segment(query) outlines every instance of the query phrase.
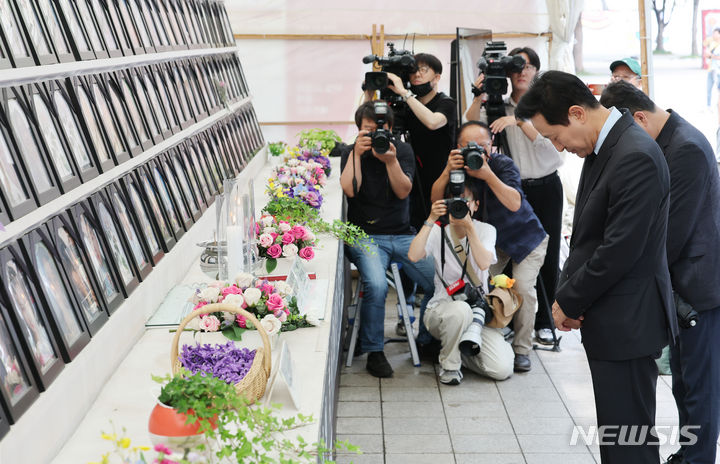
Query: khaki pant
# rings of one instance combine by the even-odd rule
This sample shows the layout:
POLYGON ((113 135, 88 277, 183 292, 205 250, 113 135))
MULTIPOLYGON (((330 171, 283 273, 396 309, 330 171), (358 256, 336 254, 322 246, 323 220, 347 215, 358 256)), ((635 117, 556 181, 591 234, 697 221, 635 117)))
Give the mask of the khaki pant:
POLYGON ((510 344, 506 342, 500 330, 492 328, 483 327, 481 334, 482 342, 480 353, 474 356, 461 355, 459 345, 462 335, 472 322, 472 311, 469 305, 462 301, 448 301, 426 310, 424 321, 429 332, 436 338, 440 340, 442 347, 439 356, 439 361, 442 368, 446 370, 459 370, 461 365, 481 375, 497 380, 507 379, 513 372, 514 353, 510 344))
MULTIPOLYGON (((523 298, 522 306, 513 317, 513 326, 515 334, 512 346, 515 353, 528 356, 532 348, 532 341, 535 319, 535 314, 537 310, 537 293, 535 287, 539 271, 543 264, 549 239, 547 235, 544 240, 524 259, 519 263, 512 261, 512 276, 515 280, 513 287, 523 298)), ((490 267, 490 275, 493 276, 501 273, 511 258, 501 250, 496 248, 498 262, 490 267)))

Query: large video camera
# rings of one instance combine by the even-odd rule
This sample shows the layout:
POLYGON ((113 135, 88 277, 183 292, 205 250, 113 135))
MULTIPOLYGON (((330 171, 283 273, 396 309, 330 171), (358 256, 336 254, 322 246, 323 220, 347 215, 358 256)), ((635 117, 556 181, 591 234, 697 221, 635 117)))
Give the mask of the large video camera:
POLYGON ((465 170, 451 170, 449 177, 449 191, 452 197, 444 200, 448 213, 439 219, 444 223, 449 223, 449 218, 448 214, 457 219, 462 219, 469 213, 469 209, 465 200, 462 196, 465 188, 465 170))
POLYGON ((485 104, 489 125, 500 117, 505 116, 505 110, 502 97, 507 93, 508 87, 507 79, 511 73, 522 72, 526 62, 521 55, 506 56, 507 48, 504 41, 487 42, 484 52, 477 64, 480 74, 486 75, 480 88, 472 86, 472 93, 476 96, 486 93, 488 98, 485 104))
POLYGON ((363 63, 367 63, 377 62, 381 67, 382 71, 378 72, 367 72, 365 75, 365 82, 362 87, 363 90, 379 90, 381 99, 387 101, 394 114, 394 118, 393 133, 398 134, 405 132, 405 121, 408 113, 408 109, 406 104, 400 96, 388 88, 388 72, 395 74, 400 78, 405 88, 409 86, 410 75, 416 71, 417 67, 414 56, 411 52, 404 50, 396 50, 393 43, 388 43, 389 52, 387 57, 382 57, 375 55, 368 55, 363 58, 363 63))
POLYGON ((379 154, 384 154, 389 150, 391 141, 394 141, 394 137, 392 133, 384 128, 385 124, 387 123, 388 105, 385 101, 376 101, 374 104, 374 109, 377 127, 375 131, 368 134, 371 139, 371 145, 375 152, 379 154))

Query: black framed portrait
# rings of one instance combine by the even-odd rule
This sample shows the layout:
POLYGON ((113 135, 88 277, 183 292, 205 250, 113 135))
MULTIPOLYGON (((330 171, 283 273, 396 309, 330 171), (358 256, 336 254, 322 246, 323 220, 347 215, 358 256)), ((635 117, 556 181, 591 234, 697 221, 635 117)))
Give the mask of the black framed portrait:
POLYGON ((161 68, 156 65, 138 68, 144 73, 144 80, 147 84, 147 88, 154 86, 161 104, 163 108, 169 127, 173 134, 182 130, 181 124, 183 116, 177 96, 168 85, 161 68))
POLYGON ((141 114, 136 96, 128 83, 126 76, 123 72, 117 72, 113 73, 108 73, 103 76, 106 81, 109 95, 116 114, 122 114, 130 124, 125 132, 127 138, 132 133, 140 144, 132 152, 134 156, 150 148, 153 144, 147 124, 142 114, 141 114))
POLYGON ((5 411, 5 407, 2 400, 2 396, 0 394, 0 440, 9 432, 10 428, 10 424, 9 420, 5 411))
POLYGON ((212 39, 212 45, 217 48, 225 46, 225 38, 222 30, 221 21, 217 14, 216 8, 216 3, 213 1, 205 1, 200 4, 200 6, 204 11, 204 17, 206 24, 206 26, 212 39))
POLYGON ((229 158, 226 157, 226 153, 220 149, 215 136, 216 132, 211 129, 200 134, 199 139, 202 149, 213 159, 218 174, 222 183, 226 179, 234 178, 229 158))
POLYGON ((100 59, 110 57, 111 50, 119 50, 112 35, 112 31, 108 31, 111 38, 111 44, 106 43, 104 33, 101 27, 109 27, 106 17, 102 15, 97 16, 94 9, 93 0, 77 0, 71 3, 73 3, 78 14, 79 23, 84 29, 91 45, 96 58, 100 59))
POLYGON ((171 40, 174 45, 174 49, 179 50, 188 49, 188 40, 186 36, 186 32, 180 26, 175 0, 150 0, 156 4, 164 23, 167 22, 166 29, 171 40))
POLYGON ((153 3, 145 0, 132 0, 135 4, 135 8, 142 14, 146 27, 148 30, 156 52, 163 52, 171 50, 170 43, 161 21, 153 3))
POLYGON ((96 48, 100 52, 102 58, 108 55, 103 56, 104 46, 94 25, 92 17, 87 17, 90 21, 87 25, 81 14, 81 5, 87 10, 87 5, 84 0, 53 0, 51 1, 45 0, 40 1, 47 4, 54 3, 56 12, 69 38, 70 47, 75 59, 79 61, 84 60, 91 60, 98 57, 95 52, 96 48))
POLYGON ((204 180, 204 177, 198 177, 196 171, 200 171, 200 166, 193 163, 188 149, 186 144, 181 144, 173 148, 175 149, 168 153, 173 159, 173 166, 176 172, 184 171, 192 189, 197 205, 203 213, 209 204, 209 199, 211 196, 209 189, 206 183, 202 183, 200 179, 204 180))
MULTIPOLYGON (((146 222, 141 222, 135 214, 133 204, 127 196, 121 182, 110 184, 100 195, 99 199, 104 200, 110 215, 114 215, 120 233, 131 252, 136 269, 141 280, 146 278, 152 270, 152 266, 158 263, 164 254, 157 240, 149 220, 144 209, 140 218, 146 222)), ((90 199, 95 201, 94 205, 102 220, 100 201, 94 196, 90 199)))
POLYGON ((220 148, 225 154, 225 155, 232 165, 232 174, 235 175, 239 174, 245 167, 241 152, 238 146, 236 146, 230 134, 231 130, 231 127, 227 122, 215 127, 215 131, 217 135, 217 142, 220 148))
POLYGON ((176 242, 164 210, 160 205, 160 201, 153 184, 147 176, 147 174, 141 178, 140 172, 145 170, 141 167, 131 173, 123 178, 123 183, 134 212, 140 223, 146 237, 153 233, 157 245, 166 253, 170 251, 176 242))
POLYGON ((160 171, 164 174, 177 208, 179 211, 179 218, 183 223, 185 230, 189 230, 192 225, 199 215, 199 211, 186 178, 179 176, 183 173, 177 173, 172 166, 166 153, 165 153, 153 160, 160 171))
POLYGON ((218 2, 218 9, 223 27, 227 46, 235 46, 235 40, 230 21, 229 16, 225 7, 224 2, 218 2))
POLYGON ((194 0, 185 0, 191 13, 192 17, 200 39, 200 44, 202 48, 209 48, 214 46, 214 41, 209 30, 205 16, 205 11, 201 6, 201 2, 194 0))
POLYGON ((70 208, 70 213, 83 250, 87 257, 100 290, 100 294, 105 301, 106 307, 111 314, 120 306, 127 295, 124 292, 124 287, 121 283, 121 278, 103 228, 97 217, 87 201, 82 201, 70 208))
POLYGON ((159 204, 165 214, 166 220, 171 230, 177 241, 185 233, 184 222, 180 213, 180 208, 174 198, 170 185, 169 180, 164 172, 153 160, 138 169, 141 182, 149 196, 150 192, 146 186, 150 184, 156 196, 159 200, 159 204))
POLYGON ((79 115, 72 103, 67 92, 67 88, 56 81, 46 81, 42 85, 34 84, 33 86, 38 88, 40 96, 52 111, 56 128, 64 140, 67 150, 72 156, 82 181, 86 182, 99 174, 98 162, 91 149, 80 123, 79 115))
POLYGON ((173 68, 173 73, 176 80, 180 85, 180 91, 184 90, 191 107, 195 120, 198 122, 207 117, 207 112, 201 99, 196 80, 187 71, 186 66, 186 62, 175 62, 173 68))
POLYGON ((70 283, 64 271, 49 235, 47 228, 44 224, 22 237, 23 251, 27 261, 34 270, 34 277, 36 281, 36 288, 46 310, 51 329, 57 342, 63 360, 67 363, 71 362, 74 358, 90 340, 90 334, 88 330, 80 307, 75 300, 70 283))
POLYGON ((200 150, 195 139, 191 139, 186 142, 186 147, 196 175, 200 183, 203 187, 203 191, 209 193, 206 197, 206 202, 209 205, 215 193, 219 192, 219 187, 216 183, 215 179, 211 172, 208 161, 200 150))
POLYGON ((197 136, 190 140, 191 154, 195 153, 199 161, 202 173, 204 174, 208 182, 208 186, 213 194, 222 191, 222 179, 214 158, 211 154, 206 152, 201 145, 199 137, 197 136))
MULTIPOLYGON (((181 189, 179 180, 173 171, 168 169, 168 166, 159 157, 147 163, 146 168, 152 175, 159 192, 166 191, 173 206, 176 218, 181 224, 181 232, 189 230, 194 221, 190 213, 189 207, 184 193, 181 189)), ((167 209, 166 200, 162 200, 167 209)), ((181 237, 177 235, 178 239, 181 237)))
POLYGON ((2 288, 10 310, 10 316, 40 391, 45 391, 64 367, 61 356, 37 291, 32 275, 32 268, 28 266, 17 242, 13 242, 0 251, 0 266, 2 270, 2 288))
POLYGON ((192 183, 180 156, 179 155, 177 149, 173 148, 167 152, 160 155, 157 159, 161 164, 168 177, 174 180, 182 194, 188 212, 193 221, 197 221, 202 213, 199 202, 201 201, 200 197, 192 183))
POLYGON ((250 147, 250 139, 248 135, 247 136, 239 118, 234 118, 234 117, 229 120, 228 125, 232 139, 236 141, 237 145, 241 152, 242 159, 243 159, 246 166, 249 163, 253 156, 252 150, 250 147))
POLYGON ((238 81, 243 97, 249 96, 249 89, 243 67, 241 62, 237 54, 233 53, 230 58, 231 64, 230 70, 234 76, 238 81))
POLYGON ((125 31, 117 10, 114 4, 114 0, 90 0, 94 12, 108 49, 108 53, 113 57, 125 55, 126 56, 133 55, 134 51, 130 45, 129 38, 125 31))
POLYGON ((0 34, 3 40, 3 46, 6 46, 7 57, 14 68, 15 67, 35 66, 35 62, 30 50, 30 45, 23 31, 18 12, 14 7, 12 0, 0 0, 0 34))
POLYGON ((112 205, 103 192, 97 192, 84 202, 83 209, 92 205, 92 215, 96 220, 107 250, 109 259, 111 260, 123 294, 127 297, 137 288, 140 278, 133 254, 123 235, 119 221, 112 205))
POLYGON ((233 103, 245 97, 243 90, 231 69, 232 63, 230 58, 226 56, 220 60, 219 65, 221 75, 222 74, 224 82, 225 82, 230 90, 231 100, 233 103))
POLYGON ((164 117, 164 110, 157 100, 156 94, 152 95, 151 92, 155 88, 148 88, 145 83, 141 78, 141 74, 135 69, 125 71, 127 84, 135 95, 141 112, 149 129, 151 138, 154 144, 160 143, 170 132, 164 117), (155 101, 151 100, 151 95, 155 97, 155 101), (164 127, 160 124, 164 123, 164 127))
POLYGON ((141 44, 147 53, 156 53, 155 45, 156 43, 152 35, 150 26, 147 22, 141 11, 140 3, 136 0, 119 0, 120 3, 125 3, 132 17, 132 19, 139 34, 141 44))
MULTIPOLYGON (((86 140, 90 148, 90 152, 94 155, 99 171, 105 172, 117 165, 118 161, 116 156, 120 156, 120 162, 129 159, 129 154, 125 148, 111 113, 100 91, 96 93, 103 100, 99 106, 96 100, 96 95, 93 91, 93 80, 89 78, 81 78, 73 77, 65 80, 64 84, 75 115, 78 119, 86 140), (104 118, 101 113, 100 106, 104 103, 105 109, 104 118)), ((62 83, 58 83, 62 89, 62 83)))
POLYGON ((138 86, 137 80, 144 86, 150 101, 151 108, 156 118, 159 128, 161 137, 166 138, 179 131, 180 127, 171 104, 170 99, 163 84, 162 88, 156 81, 156 78, 150 67, 138 67, 130 71, 138 86))
POLYGON ((201 59, 195 59, 190 62, 191 64, 190 71, 195 74, 200 85, 202 95, 205 101, 209 113, 211 114, 215 113, 221 109, 223 105, 216 90, 216 85, 210 73, 205 61, 201 59))
MULTIPOLYGON (((37 0, 37 5, 36 9, 41 13, 41 20, 45 23, 50 40, 51 47, 53 48, 59 62, 69 62, 81 59, 74 52, 75 42, 70 30, 64 27, 64 22, 63 13, 58 4, 50 0, 37 0)), ((83 36, 77 40, 81 41, 78 46, 87 46, 83 36)), ((94 58, 94 55, 90 54, 86 59, 94 58)))
MULTIPOLYGON (((14 0, 14 4, 17 9, 18 15, 18 23, 22 24, 22 29, 30 46, 29 49, 37 65, 44 65, 58 63, 58 54, 67 55, 69 51, 67 40, 63 38, 56 44, 54 44, 54 38, 46 22, 44 17, 46 13, 41 10, 38 0, 14 0)), ((53 12, 53 16, 47 19, 55 19, 57 18, 53 12)))
POLYGON ((34 210, 37 206, 29 179, 24 168, 24 162, 16 146, 12 135, 9 121, 4 110, 0 111, 0 192, 4 201, 3 210, 3 224, 7 224, 12 219, 16 219, 34 210))
MULTIPOLYGON (((31 124, 36 124, 38 132, 41 136, 42 141, 52 163, 56 177, 62 193, 66 193, 81 184, 83 180, 80 176, 80 171, 66 142, 56 113, 51 101, 49 101, 47 93, 37 83, 22 87, 27 97, 28 105, 32 113, 31 124)), ((96 169, 93 162, 86 152, 84 153, 83 168, 89 170, 96 169)))
POLYGON ((127 38, 130 46, 134 54, 144 54, 147 52, 142 40, 141 33, 138 29, 129 6, 128 3, 129 0, 108 0, 109 4, 115 8, 115 17, 119 22, 119 24, 127 38))
MULTIPOLYGON (((99 0, 82 0, 86 7, 79 7, 81 15, 85 24, 86 28, 90 29, 89 21, 93 21, 96 32, 99 36, 104 47, 101 52, 95 47, 95 53, 98 58, 117 57, 122 56, 123 52, 120 45, 120 42, 109 14, 106 2, 99 0), (89 14, 91 18, 87 17, 89 14)), ((91 42, 96 43, 93 37, 91 42)))
POLYGON ((0 396, 10 423, 16 423, 22 415, 37 398, 39 394, 37 383, 31 372, 29 363, 22 348, 18 334, 10 317, 11 309, 4 295, 0 294, 0 396))
POLYGON ((56 253, 60 258, 61 265, 70 283, 71 290, 80 308, 90 334, 94 335, 108 319, 108 314, 105 309, 99 288, 95 280, 92 268, 83 249, 82 244, 67 213, 63 213, 51 219, 48 225, 52 242, 56 253))
POLYGON ((194 116, 189 105, 187 96, 182 85, 179 81, 179 73, 176 77, 173 71, 177 72, 174 64, 169 63, 165 63, 158 66, 162 79, 165 84, 169 95, 177 112, 180 122, 180 127, 184 130, 194 123, 194 116))
POLYGON ((160 41, 160 45, 156 45, 156 50, 159 52, 174 50, 177 48, 177 43, 168 18, 166 9, 162 6, 160 6, 158 1, 150 0, 142 0, 143 5, 142 9, 147 18, 148 14, 154 21, 158 36, 160 41))
POLYGON ((95 77, 93 84, 98 84, 92 88, 97 93, 96 100, 101 109, 101 113, 105 112, 105 105, 107 108, 107 113, 111 114, 117 122, 118 131, 121 135, 127 149, 129 156, 134 157, 141 153, 143 149, 141 145, 133 123, 123 99, 122 93, 116 78, 108 74, 104 74, 90 77, 95 77))
POLYGON ((187 9, 187 6, 183 0, 169 0, 175 11, 177 18, 179 24, 183 25, 185 34, 186 43, 190 49, 195 49, 200 48, 200 40, 197 34, 197 32, 187 9))
POLYGON ((15 88, 2 88, 0 91, 2 108, 7 119, 14 145, 9 144, 11 150, 15 149, 20 155, 23 166, 26 170, 26 174, 38 205, 43 205, 59 196, 60 191, 49 156, 46 152, 31 110, 26 99, 20 90, 15 88))

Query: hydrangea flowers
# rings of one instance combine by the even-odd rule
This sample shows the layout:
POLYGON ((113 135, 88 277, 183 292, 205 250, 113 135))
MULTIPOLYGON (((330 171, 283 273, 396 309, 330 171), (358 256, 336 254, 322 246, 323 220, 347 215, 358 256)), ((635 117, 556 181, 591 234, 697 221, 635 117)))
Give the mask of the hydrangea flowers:
POLYGON ((250 351, 246 348, 237 348, 233 342, 229 340, 228 344, 212 346, 208 344, 198 345, 183 345, 179 359, 183 367, 193 373, 201 372, 223 380, 231 385, 239 382, 246 376, 252 365, 257 350, 250 351))

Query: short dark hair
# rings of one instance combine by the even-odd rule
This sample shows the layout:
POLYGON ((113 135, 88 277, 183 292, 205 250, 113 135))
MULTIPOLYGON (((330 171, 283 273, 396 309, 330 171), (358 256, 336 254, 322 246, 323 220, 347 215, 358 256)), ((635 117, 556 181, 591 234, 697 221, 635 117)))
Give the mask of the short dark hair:
MULTIPOLYGON (((355 122, 358 129, 361 127, 363 119, 368 119, 376 122, 375 103, 378 102, 382 102, 382 100, 377 100, 375 101, 370 101, 366 102, 359 106, 355 113, 355 122)), ((393 111, 388 104, 386 119, 388 125, 391 129, 393 126, 394 118, 393 111)))
POLYGON ((507 54, 510 56, 514 56, 520 53, 525 53, 528 57, 530 62, 536 69, 538 72, 540 69, 540 60, 537 54, 532 48, 528 47, 517 47, 513 49, 507 54))
POLYGON ((642 91, 631 84, 625 81, 620 80, 609 85, 603 92, 600 99, 600 104, 608 108, 612 107, 621 108, 626 108, 633 114, 638 111, 643 111, 656 112, 656 106, 652 100, 642 91))
POLYGON ((442 74, 442 64, 440 60, 432 54, 424 53, 418 53, 414 55, 414 57, 417 65, 424 64, 430 68, 437 74, 442 74))
POLYGON ((464 123, 458 128, 456 133, 457 135, 456 139, 456 143, 459 143, 460 137, 462 132, 468 127, 475 126, 480 127, 486 130, 488 134, 492 137, 492 133, 487 123, 480 121, 475 120, 471 120, 464 123))
MULTIPOLYGON (((474 201, 480 201, 482 193, 481 192, 480 183, 475 181, 475 179, 466 173, 464 183, 464 187, 468 189, 472 195, 474 201)), ((444 198, 451 198, 452 196, 450 193, 450 183, 448 182, 444 192, 444 198)))
POLYGON ((542 115, 550 125, 569 125, 568 109, 575 104, 592 110, 601 106, 586 84, 574 75, 560 71, 552 70, 543 73, 536 78, 530 88, 520 100, 514 113, 517 119, 529 119, 538 114, 542 115))

